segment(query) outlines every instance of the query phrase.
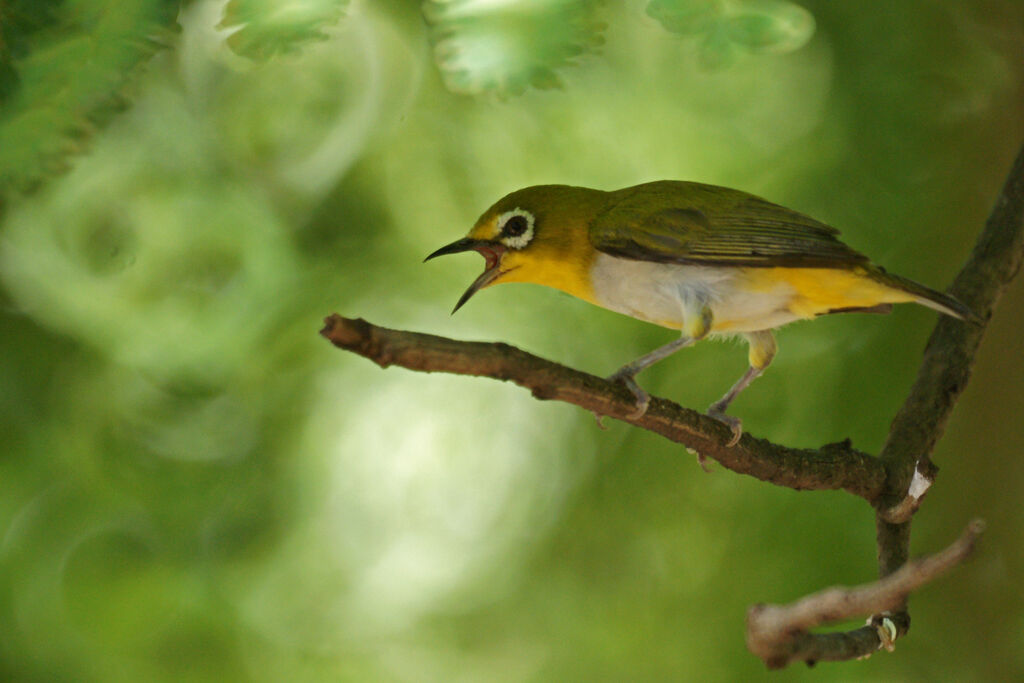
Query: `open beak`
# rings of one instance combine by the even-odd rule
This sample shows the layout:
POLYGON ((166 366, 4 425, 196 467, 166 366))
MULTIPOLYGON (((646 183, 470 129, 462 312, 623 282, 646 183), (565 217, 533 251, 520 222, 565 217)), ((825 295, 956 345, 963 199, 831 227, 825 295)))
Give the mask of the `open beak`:
POLYGON ((505 251, 505 246, 492 242, 468 238, 463 238, 441 248, 426 257, 425 261, 440 256, 474 250, 484 256, 486 260, 486 267, 484 271, 469 287, 460 298, 452 311, 453 314, 460 308, 478 291, 491 283, 501 275, 500 264, 501 258, 505 251))

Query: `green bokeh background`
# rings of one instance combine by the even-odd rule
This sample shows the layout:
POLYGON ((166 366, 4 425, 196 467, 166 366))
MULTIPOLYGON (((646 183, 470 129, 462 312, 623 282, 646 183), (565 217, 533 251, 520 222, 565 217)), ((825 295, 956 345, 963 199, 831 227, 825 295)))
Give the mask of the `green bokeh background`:
MULTIPOLYGON (((672 338, 672 333, 541 288, 521 284, 487 290, 452 318, 447 311, 482 265, 470 255, 422 264, 423 255, 465 233, 481 210, 512 188, 553 181, 609 189, 661 178, 691 179, 743 188, 837 225, 849 243, 893 271, 943 289, 964 261, 1024 137, 1024 5, 1017 0, 899 0, 889 3, 505 0, 284 2, 312 14, 273 14, 270 2, 203 2, 175 3, 131 0, 113 17, 172 16, 163 48, 137 65, 100 39, 65 45, 57 28, 5 43, 23 79, 0 119, 2 177, 9 184, 0 247, 0 679, 18 681, 316 681, 781 680, 1009 680, 1024 677, 1024 424, 1024 286, 1013 283, 991 321, 971 382, 934 457, 942 472, 914 524, 914 554, 943 548, 976 515, 990 527, 973 561, 913 597, 913 629, 894 654, 769 674, 743 644, 744 611, 755 602, 785 602, 829 585, 863 583, 875 577, 874 520, 866 504, 846 494, 786 491, 715 467, 706 475, 680 446, 617 423, 600 432, 590 414, 491 380, 386 370, 329 346, 316 332, 328 312, 458 338, 502 341, 600 375, 672 338), (117 90, 123 113, 94 116, 104 64, 130 75, 117 90), (72 89, 39 65, 60 57, 72 89), (80 110, 92 122, 69 133, 61 117, 80 110)), ((840 316, 784 328, 773 368, 733 405, 751 433, 795 447, 846 439, 875 453, 914 375, 936 313, 905 305, 890 316, 840 316)), ((643 384, 654 393, 703 409, 741 374, 747 357, 741 344, 705 342, 644 373, 643 384)), ((110 2, 70 0, 53 11, 106 17, 110 2)))

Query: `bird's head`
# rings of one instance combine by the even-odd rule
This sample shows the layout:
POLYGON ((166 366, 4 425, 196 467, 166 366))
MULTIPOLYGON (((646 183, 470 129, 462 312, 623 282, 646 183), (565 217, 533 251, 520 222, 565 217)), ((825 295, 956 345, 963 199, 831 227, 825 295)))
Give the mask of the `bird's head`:
POLYGON ((528 282, 550 286, 581 297, 589 288, 589 269, 595 253, 587 235, 590 221, 600 208, 606 193, 586 188, 557 185, 544 185, 525 188, 505 196, 481 215, 467 236, 432 252, 425 261, 439 256, 473 250, 485 257, 486 269, 469 287, 458 301, 453 311, 457 310, 479 290, 500 282, 528 282))

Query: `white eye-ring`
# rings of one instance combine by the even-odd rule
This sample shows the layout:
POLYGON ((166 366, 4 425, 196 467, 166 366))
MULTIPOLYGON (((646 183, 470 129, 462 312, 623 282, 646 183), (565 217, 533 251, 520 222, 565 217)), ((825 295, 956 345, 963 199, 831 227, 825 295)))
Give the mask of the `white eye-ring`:
POLYGON ((520 208, 516 208, 499 215, 497 222, 499 229, 499 240, 506 246, 513 249, 522 249, 531 241, 534 235, 534 227, 535 219, 532 213, 520 208))

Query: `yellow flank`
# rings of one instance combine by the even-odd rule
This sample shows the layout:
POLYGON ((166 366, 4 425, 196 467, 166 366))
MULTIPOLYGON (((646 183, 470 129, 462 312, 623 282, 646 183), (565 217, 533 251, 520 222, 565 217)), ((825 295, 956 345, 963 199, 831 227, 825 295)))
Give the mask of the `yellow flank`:
POLYGON ((914 301, 915 297, 907 293, 880 283, 867 276, 863 269, 799 268, 776 267, 772 268, 749 268, 744 270, 752 289, 770 290, 783 281, 791 286, 795 294, 788 307, 791 312, 799 317, 810 318, 836 309, 869 307, 881 304, 909 302, 914 301))

